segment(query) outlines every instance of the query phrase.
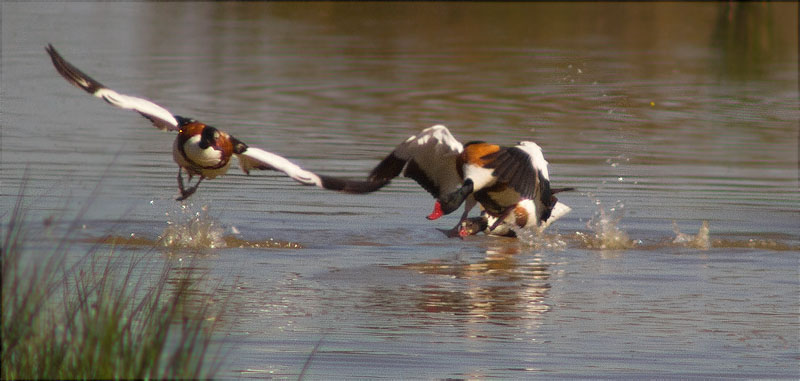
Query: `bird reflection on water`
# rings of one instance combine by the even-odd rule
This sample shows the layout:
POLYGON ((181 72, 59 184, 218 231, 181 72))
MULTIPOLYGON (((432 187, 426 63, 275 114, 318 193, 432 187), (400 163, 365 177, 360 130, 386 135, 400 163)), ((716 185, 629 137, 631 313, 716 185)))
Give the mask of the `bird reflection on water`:
POLYGON ((539 326, 539 316, 549 311, 552 307, 547 301, 550 285, 550 264, 546 262, 541 254, 529 255, 521 252, 527 247, 516 240, 503 238, 490 240, 485 250, 485 256, 477 261, 460 259, 440 259, 389 267, 396 270, 408 270, 434 277, 427 284, 390 290, 377 288, 373 294, 379 302, 371 304, 373 311, 380 314, 395 311, 416 315, 423 326, 436 323, 440 321, 453 322, 453 315, 462 325, 457 328, 462 336, 479 339, 500 339, 514 331, 492 332, 495 326, 514 326, 529 332, 539 326))

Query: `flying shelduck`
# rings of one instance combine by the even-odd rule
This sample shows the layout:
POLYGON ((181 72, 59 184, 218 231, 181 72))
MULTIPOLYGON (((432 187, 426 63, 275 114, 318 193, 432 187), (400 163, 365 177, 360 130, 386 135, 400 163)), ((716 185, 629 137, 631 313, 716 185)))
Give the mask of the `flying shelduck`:
POLYGON ((322 188, 352 193, 365 193, 378 189, 382 184, 371 182, 348 180, 330 176, 319 175, 304 169, 281 156, 250 146, 221 130, 193 119, 175 115, 163 107, 146 99, 118 93, 90 77, 64 59, 51 44, 45 47, 56 69, 67 81, 76 86, 116 107, 134 110, 152 122, 154 126, 162 130, 179 132, 173 143, 173 157, 179 168, 177 177, 180 194, 177 200, 184 200, 193 194, 204 179, 213 179, 226 173, 230 165, 232 155, 238 159, 241 168, 247 175, 252 169, 281 171, 299 183, 306 185, 314 185, 322 188), (187 174, 187 181, 191 182, 193 176, 199 176, 198 181, 191 187, 185 187, 182 173, 184 169, 187 174))

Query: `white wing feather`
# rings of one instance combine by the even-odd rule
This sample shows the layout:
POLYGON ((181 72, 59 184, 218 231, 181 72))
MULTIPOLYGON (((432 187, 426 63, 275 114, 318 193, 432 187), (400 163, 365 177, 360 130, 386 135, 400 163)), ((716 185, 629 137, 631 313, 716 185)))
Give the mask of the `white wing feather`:
POLYGON ((300 167, 283 157, 254 147, 249 147, 242 153, 237 155, 240 165, 245 172, 249 172, 251 168, 265 167, 283 172, 291 178, 300 183, 306 185, 315 185, 323 188, 322 179, 317 175, 300 167))
POLYGON ((166 109, 146 99, 127 95, 120 94, 113 90, 108 88, 102 88, 95 92, 93 95, 106 101, 110 104, 120 108, 135 110, 152 121, 155 125, 157 122, 151 118, 157 118, 169 124, 174 128, 178 128, 178 122, 172 113, 166 109))
POLYGON ((435 182, 438 186, 441 194, 448 194, 458 189, 463 181, 459 175, 456 166, 456 160, 463 150, 463 146, 450 132, 444 125, 436 125, 425 129, 418 134, 410 137, 396 148, 392 154, 403 160, 413 160, 431 181, 435 182))
POLYGON ((541 171, 544 177, 549 180, 548 165, 549 164, 544 157, 541 148, 536 143, 529 141, 520 141, 516 147, 526 152, 530 156, 531 160, 534 170, 537 170, 541 171))
POLYGON ((110 104, 121 108, 134 110, 138 112, 153 123, 155 127, 164 130, 178 130, 179 123, 174 115, 164 108, 148 100, 141 98, 120 94, 112 90, 86 74, 66 60, 58 53, 52 45, 48 45, 45 49, 50 56, 53 64, 56 69, 62 77, 70 83, 97 97, 102 99, 110 104))

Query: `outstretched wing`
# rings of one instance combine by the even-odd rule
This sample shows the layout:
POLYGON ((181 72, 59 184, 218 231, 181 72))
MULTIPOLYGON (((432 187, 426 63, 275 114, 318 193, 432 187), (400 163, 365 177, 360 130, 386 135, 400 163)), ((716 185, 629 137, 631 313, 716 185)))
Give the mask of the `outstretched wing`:
POLYGON ((522 141, 517 146, 505 148, 486 158, 491 160, 485 167, 494 169, 494 175, 501 181, 507 182, 511 187, 519 193, 522 198, 533 200, 536 205, 539 221, 547 221, 554 209, 558 199, 553 194, 562 191, 572 190, 572 188, 567 188, 555 190, 551 188, 548 169, 548 163, 545 159, 541 149, 536 143, 528 141, 522 141))
POLYGON ((493 169, 493 175, 500 181, 506 183, 519 193, 522 198, 533 199, 540 197, 550 198, 549 176, 547 167, 548 163, 544 158, 540 147, 533 142, 525 141, 513 147, 503 147, 499 150, 481 158, 486 161, 485 168, 493 169))
POLYGON ((63 58, 55 49, 52 45, 48 44, 46 49, 57 71, 69 82, 95 96, 104 100, 110 104, 125 109, 130 109, 136 111, 152 122, 154 126, 162 130, 166 130, 177 131, 179 124, 174 115, 164 108, 148 100, 141 98, 120 94, 113 90, 108 88, 84 73, 63 58))
POLYGON ((324 189, 340 191, 348 193, 367 193, 375 191, 381 188, 385 183, 370 181, 359 181, 340 178, 331 176, 321 175, 308 171, 295 164, 283 157, 261 149, 252 147, 246 147, 241 152, 236 154, 242 169, 247 174, 251 169, 270 170, 280 171, 301 184, 317 186, 324 189))
POLYGON ((418 134, 410 137, 398 146, 372 170, 368 178, 372 182, 387 182, 398 176, 402 170, 405 176, 413 179, 418 183, 435 198, 452 193, 460 187, 462 182, 462 175, 457 161, 463 149, 462 143, 456 140, 444 125, 436 125, 425 129, 418 134))

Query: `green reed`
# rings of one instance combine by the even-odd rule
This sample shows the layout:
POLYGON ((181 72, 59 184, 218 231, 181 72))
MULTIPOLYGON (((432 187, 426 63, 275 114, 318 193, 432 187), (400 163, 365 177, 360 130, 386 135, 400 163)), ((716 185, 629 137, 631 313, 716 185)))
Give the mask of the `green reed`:
POLYGON ((27 222, 22 189, 13 210, 7 213, 7 225, 2 229, 2 330, 0 334, 2 345, 2 379, 75 379, 212 378, 222 364, 221 345, 213 345, 212 335, 219 331, 225 306, 215 302, 207 295, 214 295, 203 275, 193 266, 178 268, 151 249, 148 254, 106 254, 99 243, 78 251, 73 240, 86 207, 68 222, 64 233, 55 233, 62 224, 59 218, 49 219, 40 224, 27 222), (53 245, 41 245, 42 240, 53 245))

